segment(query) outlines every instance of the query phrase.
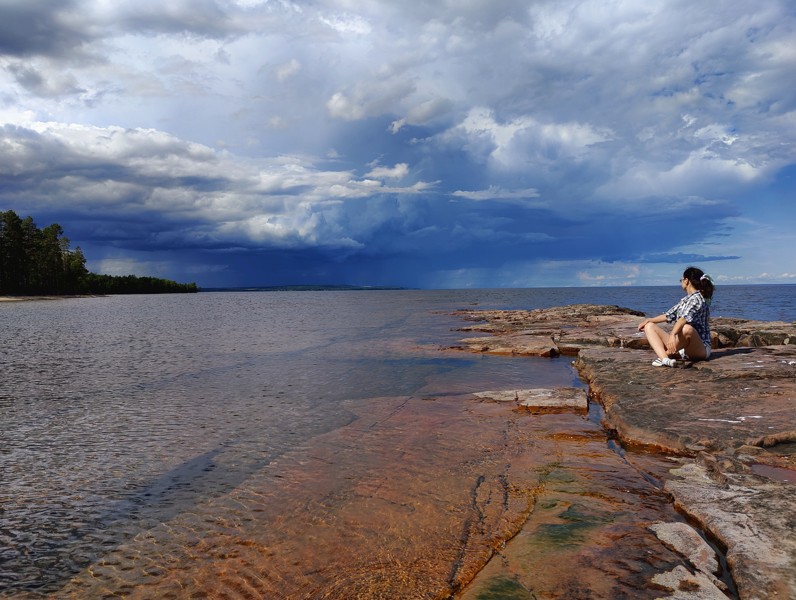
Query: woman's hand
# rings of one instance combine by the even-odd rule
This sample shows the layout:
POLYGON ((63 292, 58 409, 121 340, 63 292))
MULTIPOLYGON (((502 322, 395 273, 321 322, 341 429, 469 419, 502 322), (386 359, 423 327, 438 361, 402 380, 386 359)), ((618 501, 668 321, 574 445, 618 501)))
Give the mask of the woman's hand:
POLYGON ((666 344, 666 348, 669 354, 675 354, 678 352, 677 345, 677 337, 673 332, 669 337, 666 344))
POLYGON ((645 319, 640 323, 638 327, 638 331, 643 331, 646 326, 650 321, 651 323, 651 319, 645 319))

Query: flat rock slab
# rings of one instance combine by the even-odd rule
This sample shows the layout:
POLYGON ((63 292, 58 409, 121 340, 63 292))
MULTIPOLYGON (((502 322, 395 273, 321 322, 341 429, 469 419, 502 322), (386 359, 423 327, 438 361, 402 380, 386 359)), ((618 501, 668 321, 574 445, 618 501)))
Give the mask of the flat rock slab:
POLYGON ((700 572, 692 573, 682 565, 679 565, 669 572, 654 576, 652 580, 655 584, 673 593, 660 600, 727 600, 728 596, 712 583, 711 579, 700 572))
POLYGON ((719 574, 720 566, 715 552, 710 546, 699 534, 695 529, 686 523, 680 522, 672 522, 670 523, 655 523, 649 527, 664 544, 688 559, 692 566, 710 578, 715 583, 715 575, 719 574))
MULTIPOLYGON (((510 354, 545 357, 561 355, 576 355, 580 350, 600 347, 649 348, 644 335, 637 329, 645 313, 624 307, 582 304, 531 310, 460 310, 452 314, 475 324, 462 327, 460 331, 482 333, 487 335, 462 339, 453 349, 473 352, 505 355, 510 354)), ((711 322, 713 348, 746 347, 760 347, 770 345, 796 345, 796 323, 755 321, 729 318, 713 318, 711 322)))
POLYGON ((741 598, 752 600, 796 598, 796 488, 767 480, 748 473, 717 473, 708 466, 690 462, 672 472, 677 477, 665 483, 665 488, 674 498, 676 507, 687 514, 704 529, 709 531, 727 547, 726 557, 741 598))
POLYGON ((586 391, 578 388, 538 388, 536 389, 510 390, 487 391, 475 393, 476 397, 497 402, 513 402, 519 407, 531 409, 575 409, 584 411, 588 409, 588 397, 586 391))
MULTIPOLYGON (((664 484, 678 508, 727 546, 727 561, 742 599, 769 599, 796 598, 796 487, 778 472, 796 475, 796 353, 796 346, 716 349, 710 360, 674 368, 651 366, 651 351, 608 348, 581 350, 576 363, 580 373, 589 381, 591 394, 605 407, 604 423, 627 445, 636 445, 697 458, 671 474, 675 476, 664 484), (755 473, 765 473, 774 477, 760 477, 755 473)), ((700 577, 683 579, 683 584, 699 590, 697 597, 714 597, 715 591, 700 577)), ((672 572, 666 582, 674 583, 679 575, 672 572)))
MULTIPOLYGON (((456 350, 541 356, 578 355, 574 365, 589 384, 590 395, 605 408, 604 423, 624 444, 681 456, 682 467, 673 471, 664 485, 679 509, 728 548, 726 556, 741 599, 796 599, 796 381, 796 323, 716 318, 711 320, 713 355, 705 362, 678 362, 678 368, 652 367, 653 356, 643 335, 636 330, 643 314, 616 306, 575 305, 532 311, 458 311, 462 318, 477 323, 465 329, 485 336, 463 340, 456 350)), ((724 598, 709 565, 694 573, 683 567, 660 575, 656 582, 669 598, 724 598)), ((689 560, 700 563, 704 547, 689 560)), ((668 539, 672 532, 660 533, 668 539)), ((521 403, 516 391, 514 402, 521 403)))
POLYGON ((540 357, 554 357, 560 355, 560 350, 550 336, 519 333, 494 336, 462 339, 458 348, 472 352, 499 355, 514 355, 540 357))
MULTIPOLYGON (((779 439, 785 444, 796 438, 796 346, 770 346, 759 348, 739 348, 716 350, 709 361, 682 364, 682 368, 653 367, 650 362, 654 357, 650 352, 637 350, 595 349, 581 351, 575 364, 580 373, 589 381, 591 394, 605 407, 605 424, 616 431, 622 440, 631 445, 649 446, 671 453, 693 455, 701 451, 732 452, 745 445, 765 446, 767 437, 775 448, 779 439)), ((788 461, 785 455, 771 464, 787 467, 788 461)))

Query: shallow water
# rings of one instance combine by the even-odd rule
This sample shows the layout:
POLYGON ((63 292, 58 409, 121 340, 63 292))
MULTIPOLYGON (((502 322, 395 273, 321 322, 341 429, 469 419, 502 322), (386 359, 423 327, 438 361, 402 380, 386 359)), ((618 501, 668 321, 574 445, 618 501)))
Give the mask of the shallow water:
MULTIPOLYGON (((451 292, 337 292, 211 293, 186 296, 123 296, 0 305, 2 379, 0 383, 0 596, 89 597, 118 593, 163 597, 235 590, 237 596, 340 597, 359 588, 363 597, 404 590, 408 597, 443 597, 464 584, 527 517, 540 472, 561 447, 548 441, 553 421, 474 401, 468 394, 486 389, 567 386, 578 383, 568 361, 476 356, 439 350, 460 337, 449 311, 472 306, 526 308, 578 302, 615 303, 645 310, 661 293, 581 290, 479 290, 451 292)), ((564 431, 586 429, 604 445, 599 427, 583 416, 566 414, 564 431)), ((782 311, 782 303, 755 302, 760 305, 782 311)))

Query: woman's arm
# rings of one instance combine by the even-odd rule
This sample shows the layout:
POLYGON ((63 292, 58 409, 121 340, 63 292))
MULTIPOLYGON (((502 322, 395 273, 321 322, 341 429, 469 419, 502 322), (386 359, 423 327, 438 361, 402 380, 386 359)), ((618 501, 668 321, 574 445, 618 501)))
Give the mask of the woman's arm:
POLYGON ((675 337, 680 334, 680 333, 687 322, 686 318, 682 317, 675 322, 672 330, 671 335, 675 337))
POLYGON ((666 314, 662 314, 652 318, 648 318, 642 321, 638 327, 639 332, 640 330, 641 332, 648 323, 663 323, 667 321, 666 314))
POLYGON ((677 344, 678 338, 681 332, 687 321, 684 317, 680 317, 675 323, 673 327, 672 331, 666 344, 667 349, 670 354, 674 354, 678 351, 677 344))

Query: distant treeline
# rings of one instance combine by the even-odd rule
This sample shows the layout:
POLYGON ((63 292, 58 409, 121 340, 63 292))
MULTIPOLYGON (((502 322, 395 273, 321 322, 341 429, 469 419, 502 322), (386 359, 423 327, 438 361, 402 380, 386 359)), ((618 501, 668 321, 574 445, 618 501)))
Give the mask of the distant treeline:
POLYGON ((0 294, 15 295, 113 294, 198 292, 196 283, 182 284, 168 280, 149 277, 100 275, 89 272, 85 265, 86 260, 79 246, 73 250, 60 225, 54 223, 40 230, 30 216, 22 220, 13 210, 0 212, 0 294))

